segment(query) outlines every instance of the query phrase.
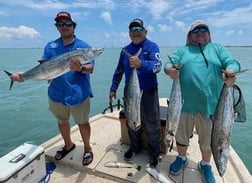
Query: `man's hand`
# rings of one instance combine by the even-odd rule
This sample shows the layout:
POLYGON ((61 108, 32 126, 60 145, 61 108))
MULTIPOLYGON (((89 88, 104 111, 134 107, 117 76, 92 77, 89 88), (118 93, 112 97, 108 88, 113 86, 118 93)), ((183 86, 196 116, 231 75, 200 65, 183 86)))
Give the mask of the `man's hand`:
POLYGON ((109 101, 112 102, 112 99, 115 98, 116 100, 116 92, 110 92, 109 95, 109 101))
POLYGON ((224 71, 223 72, 223 77, 224 81, 227 86, 233 86, 236 80, 236 74, 234 70, 232 69, 228 69, 224 71))
POLYGON ((170 67, 165 68, 165 73, 170 76, 171 79, 177 79, 179 76, 179 70, 176 68, 172 66, 170 67))
POLYGON ((18 72, 16 73, 15 73, 10 76, 11 80, 13 80, 18 82, 22 82, 25 80, 23 79, 22 78, 20 74, 22 74, 18 72))
POLYGON ((79 60, 77 59, 71 58, 70 61, 70 69, 74 71, 78 71, 81 72, 81 64, 79 60))
POLYGON ((137 69, 141 67, 141 60, 136 56, 132 56, 130 57, 129 58, 130 67, 132 68, 136 68, 137 69))

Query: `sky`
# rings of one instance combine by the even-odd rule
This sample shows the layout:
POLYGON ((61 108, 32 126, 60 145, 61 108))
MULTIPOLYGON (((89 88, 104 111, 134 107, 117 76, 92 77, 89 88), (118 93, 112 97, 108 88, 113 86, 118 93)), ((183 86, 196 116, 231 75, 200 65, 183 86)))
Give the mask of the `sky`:
POLYGON ((147 37, 158 44, 160 47, 175 46, 184 46, 186 35, 190 24, 196 20, 202 20, 206 22, 210 28, 212 42, 220 43, 226 46, 252 46, 252 4, 251 0, 243 0, 239 1, 235 0, 60 0, 0 0, 0 48, 43 48, 47 42, 54 40, 60 36, 54 24, 54 19, 57 13, 61 11, 66 11, 70 12, 77 25, 75 32, 76 36, 94 47, 122 47, 129 43, 128 26, 131 20, 135 18, 140 18, 144 20, 146 29, 148 30, 147 37))

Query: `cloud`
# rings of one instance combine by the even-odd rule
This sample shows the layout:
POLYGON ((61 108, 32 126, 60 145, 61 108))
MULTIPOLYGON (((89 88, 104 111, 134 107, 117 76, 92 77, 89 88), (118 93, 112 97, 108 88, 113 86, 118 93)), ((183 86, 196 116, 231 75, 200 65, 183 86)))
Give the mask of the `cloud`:
POLYGON ((227 36, 231 36, 235 34, 241 35, 240 36, 244 34, 242 30, 238 30, 237 32, 233 30, 229 30, 231 31, 227 31, 226 34, 227 36))
POLYGON ((155 32, 155 28, 152 26, 148 26, 145 28, 149 31, 147 32, 155 32))
POLYGON ((147 4, 147 8, 148 8, 150 13, 153 17, 153 19, 158 19, 163 18, 162 15, 163 13, 167 12, 170 6, 168 1, 164 0, 154 0, 152 1, 147 4))
POLYGON ((76 0, 70 1, 50 0, 24 0, 8 1, 4 0, 0 0, 0 3, 3 3, 12 6, 21 6, 33 9, 40 10, 49 10, 47 9, 62 10, 72 8, 81 8, 94 9, 99 8, 114 9, 115 7, 115 2, 112 0, 91 0, 93 1, 87 0, 76 0))
POLYGON ((237 8, 230 11, 231 10, 225 11, 218 11, 213 14, 212 15, 209 22, 211 22, 213 25, 222 27, 226 26, 230 26, 238 24, 244 24, 244 25, 252 23, 252 18, 251 20, 252 14, 252 4, 248 5, 250 6, 239 8, 237 8))
POLYGON ((157 26, 160 32, 167 32, 171 31, 171 27, 167 25, 163 24, 158 24, 157 26))
MULTIPOLYGON (((97 29, 95 31, 99 37, 99 44, 103 44, 106 40, 106 44, 121 45, 130 41, 127 30, 122 36, 120 32, 126 28, 129 20, 138 17, 143 19, 146 23, 148 35, 158 41, 162 42, 171 38, 163 37, 163 33, 167 33, 172 34, 174 38, 173 45, 185 44, 183 38, 189 26, 194 20, 199 19, 206 21, 212 29, 211 33, 217 37, 217 42, 230 42, 233 44, 239 44, 242 36, 250 44, 252 18, 252 4, 249 0, 241 1, 230 0, 233 2, 228 4, 226 0, 206 0, 202 1, 196 0, 183 0, 179 1, 175 0, 137 0, 139 1, 131 0, 71 0, 73 1, 65 0, 20 0, 12 1, 0 0, 1 9, 0 14, 1 21, 0 28, 0 40, 14 39, 9 42, 15 46, 17 41, 24 43, 26 38, 34 42, 38 40, 31 38, 41 35, 41 44, 55 38, 55 33, 43 23, 48 22, 52 22, 52 18, 57 12, 62 10, 69 11, 78 23, 78 30, 85 31, 87 35, 93 33, 92 25, 97 24, 97 29), (24 22, 28 22, 30 28, 35 27, 39 27, 39 33, 33 29, 25 31, 20 29, 19 25, 24 25, 24 22), (41 22, 37 22, 37 17, 41 17, 41 22), (236 34, 237 37, 233 36, 231 41, 230 36, 236 34), (107 25, 117 25, 112 27, 107 25), (112 30, 116 32, 109 32, 112 30)), ((94 39, 88 38, 91 45, 94 39)), ((166 41, 168 45, 170 41, 166 41)), ((84 36, 82 33, 80 36, 84 36)))
POLYGON ((61 3, 60 1, 54 0, 46 0, 38 1, 30 0, 22 1, 18 0, 20 1, 6 1, 0 2, 4 4, 16 7, 21 7, 19 6, 40 10, 58 9, 65 9, 70 6, 69 5, 65 3, 61 3))
POLYGON ((1 11, 0 12, 0 16, 9 16, 9 14, 5 13, 7 12, 1 11))
POLYGON ((176 20, 175 25, 178 29, 183 31, 187 31, 187 28, 184 22, 180 21, 177 21, 176 20))
POLYGON ((109 38, 110 39, 112 37, 110 33, 109 32, 105 32, 104 34, 105 38, 109 38))
POLYGON ((29 38, 33 39, 41 37, 40 36, 39 32, 38 32, 34 29, 26 26, 24 25, 20 25, 19 27, 15 28, 16 27, 11 27, 1 26, 0 29, 0 40, 7 40, 24 39, 29 38))
POLYGON ((234 30, 229 30, 231 31, 227 31, 226 33, 229 37, 230 36, 234 34, 234 30))
POLYGON ((104 21, 111 25, 112 25, 112 20, 110 12, 106 11, 107 12, 102 12, 101 17, 104 21))
POLYGON ((238 35, 243 35, 244 34, 242 30, 239 30, 238 33, 238 35))

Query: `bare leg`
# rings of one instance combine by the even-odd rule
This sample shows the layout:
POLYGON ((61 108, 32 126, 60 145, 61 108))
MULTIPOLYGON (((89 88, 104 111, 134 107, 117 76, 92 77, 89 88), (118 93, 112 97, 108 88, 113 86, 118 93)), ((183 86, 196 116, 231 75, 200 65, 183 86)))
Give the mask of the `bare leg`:
POLYGON ((79 127, 80 132, 82 139, 84 143, 84 152, 88 151, 92 151, 92 149, 90 145, 90 139, 91 131, 90 124, 88 123, 84 123, 86 124, 80 124, 78 125, 79 127))
POLYGON ((177 148, 179 156, 186 156, 187 148, 189 147, 185 146, 181 146, 177 144, 177 148))
POLYGON ((211 150, 205 150, 201 149, 202 159, 202 160, 206 162, 210 162, 212 153, 211 150))
POLYGON ((184 146, 177 144, 178 156, 177 156, 175 161, 170 165, 170 169, 169 172, 174 175, 178 175, 182 172, 183 168, 185 168, 188 164, 188 159, 186 157, 187 148, 189 147, 185 146, 184 146))
POLYGON ((58 127, 60 131, 60 132, 65 144, 62 150, 57 151, 55 157, 56 160, 60 160, 65 157, 66 153, 67 154, 75 148, 75 144, 71 141, 70 132, 70 126, 68 122, 67 122, 63 124, 59 124, 58 122, 58 127))
POLYGON ((93 160, 93 156, 92 149, 90 145, 90 139, 91 131, 90 124, 88 123, 84 123, 86 124, 82 124, 80 125, 79 123, 79 128, 82 138, 82 139, 84 143, 84 152, 83 159, 82 163, 84 166, 90 164, 93 160))
POLYGON ((70 132, 70 126, 69 122, 65 122, 67 123, 59 124, 58 122, 58 127, 60 131, 60 132, 65 144, 65 149, 68 150, 73 146, 73 143, 71 139, 70 132))

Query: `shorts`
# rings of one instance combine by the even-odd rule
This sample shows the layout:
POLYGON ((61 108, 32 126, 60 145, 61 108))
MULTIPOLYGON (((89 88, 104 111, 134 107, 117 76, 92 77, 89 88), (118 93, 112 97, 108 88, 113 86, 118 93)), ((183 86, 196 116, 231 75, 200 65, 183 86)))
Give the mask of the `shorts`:
POLYGON ((200 113, 181 113, 179 125, 177 131, 175 138, 176 138, 176 142, 182 145, 190 146, 189 145, 189 140, 190 138, 193 134, 194 126, 199 137, 198 140, 199 145, 201 149, 207 150, 211 149, 211 141, 212 125, 212 121, 210 118, 206 118, 204 113, 202 112, 198 112, 200 113))
POLYGON ((55 102, 48 98, 49 108, 52 113, 56 118, 57 119, 59 124, 63 124, 64 123, 69 122, 70 116, 71 114, 76 124, 84 124, 89 122, 90 104, 90 98, 88 98, 78 105, 73 107, 66 106, 61 103, 55 102))

